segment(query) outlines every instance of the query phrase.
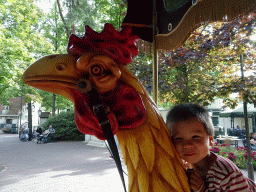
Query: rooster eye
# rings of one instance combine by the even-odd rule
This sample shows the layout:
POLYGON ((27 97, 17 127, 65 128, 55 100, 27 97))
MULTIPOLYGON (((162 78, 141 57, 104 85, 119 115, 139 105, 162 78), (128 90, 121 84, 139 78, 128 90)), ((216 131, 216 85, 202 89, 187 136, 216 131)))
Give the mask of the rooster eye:
POLYGON ((91 74, 97 76, 101 75, 103 72, 103 68, 99 65, 93 65, 91 68, 91 74))

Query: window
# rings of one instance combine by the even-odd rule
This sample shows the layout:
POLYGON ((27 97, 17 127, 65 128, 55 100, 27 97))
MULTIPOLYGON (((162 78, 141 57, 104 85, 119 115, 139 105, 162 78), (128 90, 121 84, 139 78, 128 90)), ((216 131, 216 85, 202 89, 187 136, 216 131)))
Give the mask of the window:
POLYGON ((6 119, 6 124, 12 124, 12 119, 6 119))
POLYGON ((219 120, 218 117, 212 117, 212 122, 214 126, 217 126, 219 124, 219 120))

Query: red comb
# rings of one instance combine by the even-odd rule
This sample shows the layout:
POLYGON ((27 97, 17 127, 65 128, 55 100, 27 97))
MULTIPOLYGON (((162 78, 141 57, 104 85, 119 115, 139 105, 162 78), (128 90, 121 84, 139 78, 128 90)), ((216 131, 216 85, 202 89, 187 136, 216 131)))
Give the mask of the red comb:
POLYGON ((138 55, 138 51, 135 45, 135 41, 140 38, 136 35, 132 35, 132 30, 130 26, 125 26, 119 33, 110 23, 106 23, 102 32, 98 33, 94 31, 87 25, 85 27, 85 33, 84 37, 80 38, 75 35, 70 36, 67 50, 69 54, 80 57, 83 53, 87 52, 98 51, 102 52, 116 61, 125 65, 132 62, 134 56, 138 55))

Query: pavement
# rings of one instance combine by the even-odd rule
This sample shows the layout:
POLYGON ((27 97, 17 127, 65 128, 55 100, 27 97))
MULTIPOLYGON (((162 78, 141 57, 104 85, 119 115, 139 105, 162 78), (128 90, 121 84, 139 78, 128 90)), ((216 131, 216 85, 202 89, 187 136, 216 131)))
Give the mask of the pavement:
MULTIPOLYGON (((56 142, 41 144, 37 144, 36 141, 20 141, 17 134, 0 134, 0 192, 36 192, 40 191, 53 192, 66 192, 89 191, 120 192, 124 191, 121 180, 113 159, 111 158, 107 148, 100 148, 86 145, 84 142, 56 142)), ((128 185, 128 177, 124 174, 126 185, 128 185)), ((123 168, 125 172, 127 172, 126 167, 123 162, 123 168)))
MULTIPOLYGON (((75 192, 80 191, 89 192, 93 191, 94 192, 102 191, 107 192, 122 192, 124 191, 121 180, 113 159, 111 158, 107 148, 100 148, 86 145, 85 142, 56 142, 41 144, 37 144, 36 141, 29 141, 25 142, 19 140, 18 134, 0 134, 0 192, 36 192, 40 191, 53 192, 75 192)), ((128 177, 124 174, 126 185, 128 185, 128 177)), ((248 175, 247 170, 241 170, 247 177, 248 175)), ((122 161, 124 171, 127 173, 127 169, 122 161)), ((240 142, 238 146, 243 146, 240 142)), ((256 180, 256 172, 254 177, 256 180)))

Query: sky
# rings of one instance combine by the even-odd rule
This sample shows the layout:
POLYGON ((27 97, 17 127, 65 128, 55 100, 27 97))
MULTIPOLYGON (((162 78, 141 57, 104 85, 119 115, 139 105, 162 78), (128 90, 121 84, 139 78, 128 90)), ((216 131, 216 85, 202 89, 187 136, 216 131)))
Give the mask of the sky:
POLYGON ((252 40, 256 41, 256 34, 252 36, 251 35, 251 40, 252 40))
POLYGON ((51 7, 54 2, 55 1, 51 2, 47 0, 43 0, 41 1, 36 1, 36 6, 37 4, 39 8, 40 7, 45 13, 49 12, 49 11, 51 7))

